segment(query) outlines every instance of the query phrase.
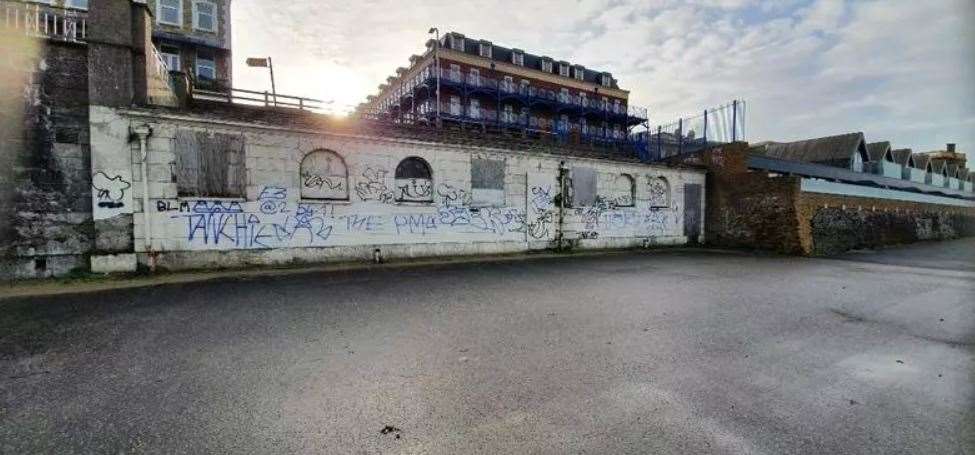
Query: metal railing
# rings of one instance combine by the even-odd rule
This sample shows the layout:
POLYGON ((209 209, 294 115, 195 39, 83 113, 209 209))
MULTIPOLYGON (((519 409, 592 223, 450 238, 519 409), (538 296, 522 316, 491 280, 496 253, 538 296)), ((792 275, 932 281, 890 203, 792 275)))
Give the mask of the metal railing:
POLYGON ((713 145, 728 143, 745 140, 745 108, 746 104, 744 100, 735 100, 730 103, 711 109, 707 109, 701 114, 685 118, 681 118, 674 122, 664 125, 660 125, 645 132, 640 133, 642 139, 648 143, 650 160, 659 160, 688 153, 692 153, 713 145))
POLYGON ((79 43, 85 43, 87 34, 87 12, 32 4, 28 4, 7 0, 0 0, 0 23, 4 28, 23 31, 27 36, 79 43))
MULTIPOLYGON (((601 98, 571 94, 521 83, 514 80, 501 80, 474 73, 446 68, 439 68, 441 86, 453 86, 470 91, 479 89, 496 90, 505 95, 517 95, 532 101, 556 103, 566 106, 586 108, 586 110, 628 117, 643 120, 648 119, 648 112, 647 108, 618 103, 603 102, 601 98)), ((429 85, 434 84, 438 72, 436 68, 428 67, 419 73, 419 77, 410 78, 400 87, 393 88, 393 92, 397 98, 406 97, 405 93, 415 90, 420 86, 425 84, 429 85)))
POLYGON ((316 99, 272 93, 267 91, 255 91, 232 88, 228 88, 224 90, 210 90, 198 88, 198 82, 194 82, 193 99, 223 102, 255 106, 274 107, 295 108, 301 110, 317 111, 323 109, 323 102, 316 99))

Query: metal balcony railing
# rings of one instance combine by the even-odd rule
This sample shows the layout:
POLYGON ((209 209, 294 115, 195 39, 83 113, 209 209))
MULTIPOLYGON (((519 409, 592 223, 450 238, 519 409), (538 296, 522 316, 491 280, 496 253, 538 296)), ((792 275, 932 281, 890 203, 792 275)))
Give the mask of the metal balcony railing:
POLYGON ((0 23, 4 28, 23 31, 27 36, 77 43, 85 43, 87 34, 87 13, 82 11, 31 4, 8 0, 0 0, 0 23))

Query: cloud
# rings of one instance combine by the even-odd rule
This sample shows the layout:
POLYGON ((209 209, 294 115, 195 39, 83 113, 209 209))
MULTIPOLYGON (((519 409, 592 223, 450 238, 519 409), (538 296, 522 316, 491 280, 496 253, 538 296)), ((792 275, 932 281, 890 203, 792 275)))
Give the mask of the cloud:
POLYGON ((235 0, 235 84, 250 88, 266 87, 267 73, 239 64, 248 56, 273 55, 281 92, 336 100, 338 106, 358 104, 412 55, 423 51, 429 26, 459 31, 471 36, 612 72, 631 93, 631 103, 650 107, 653 123, 664 123, 741 96, 749 101, 749 139, 794 139, 852 131, 864 131, 870 140, 891 140, 898 146, 926 150, 957 141, 962 149, 975 145, 975 57, 975 9, 971 0, 861 0, 768 0, 498 0, 494 2, 416 1, 407 4, 390 0, 360 2, 297 0, 282 3, 257 0, 235 0))

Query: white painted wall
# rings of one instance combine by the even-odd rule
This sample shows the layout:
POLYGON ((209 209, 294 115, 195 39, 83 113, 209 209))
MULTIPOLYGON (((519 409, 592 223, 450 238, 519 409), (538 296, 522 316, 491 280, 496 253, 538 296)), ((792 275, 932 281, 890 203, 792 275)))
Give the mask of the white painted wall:
MULTIPOLYGON (((128 213, 135 213, 135 251, 146 253, 138 148, 130 146, 128 128, 148 123, 154 132, 149 140, 148 178, 153 251, 160 253, 160 264, 173 268, 330 260, 334 258, 369 258, 378 247, 384 256, 426 256, 499 253, 551 247, 558 233, 559 216, 554 197, 559 193, 558 166, 595 168, 600 202, 592 206, 567 208, 564 212, 564 236, 582 248, 595 248, 686 243, 683 227, 684 184, 704 185, 704 172, 605 160, 565 157, 482 148, 290 130, 179 117, 162 118, 143 111, 98 112, 92 121, 110 117, 114 127, 92 131, 106 151, 112 152, 111 165, 100 157, 98 164, 133 178, 126 200, 128 213), (238 199, 214 199, 176 196, 174 139, 178 128, 244 135, 247 175, 246 197, 238 199), (299 163, 309 152, 327 148, 342 157, 348 170, 348 201, 302 200, 299 163), (425 159, 433 169, 433 203, 394 202, 398 185, 393 176, 398 163, 411 155, 425 159), (471 159, 500 159, 505 162, 504 185, 498 206, 480 207, 471 195, 471 159), (623 173, 633 177, 636 189, 632 206, 620 207, 613 203, 615 181, 623 173), (117 160, 118 150, 129 150, 126 160, 117 160), (669 187, 667 195, 660 195, 661 181, 669 187)), ((703 190, 699 202, 704 216, 703 190)), ((93 148, 93 155, 101 153, 102 148, 93 148)), ((93 173, 103 172, 93 165, 93 173)))

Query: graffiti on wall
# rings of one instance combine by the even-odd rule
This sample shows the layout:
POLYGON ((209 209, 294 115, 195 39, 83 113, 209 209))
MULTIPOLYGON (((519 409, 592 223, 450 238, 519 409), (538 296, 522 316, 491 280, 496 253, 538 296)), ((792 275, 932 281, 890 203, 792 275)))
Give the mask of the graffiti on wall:
POLYGON ((387 188, 386 181, 389 171, 381 169, 368 167, 361 173, 361 178, 357 183, 355 189, 357 196, 364 201, 378 201, 384 203, 390 203, 394 202, 394 193, 387 188))
POLYGON ((97 206, 101 208, 112 209, 116 209, 124 207, 125 192, 131 188, 131 183, 125 180, 122 176, 118 175, 110 177, 103 172, 98 172, 93 176, 92 185, 97 201, 97 206))

